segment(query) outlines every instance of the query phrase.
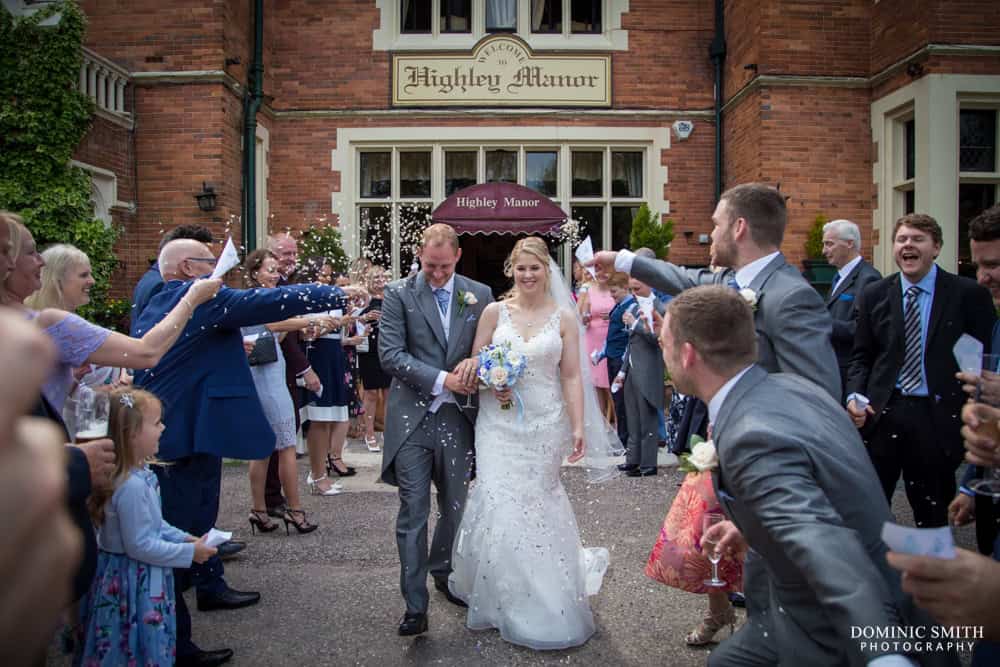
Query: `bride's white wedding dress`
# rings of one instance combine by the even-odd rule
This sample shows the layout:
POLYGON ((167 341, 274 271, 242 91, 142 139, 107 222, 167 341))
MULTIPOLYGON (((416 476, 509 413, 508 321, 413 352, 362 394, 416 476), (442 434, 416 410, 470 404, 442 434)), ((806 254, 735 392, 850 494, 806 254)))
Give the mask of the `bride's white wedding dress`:
POLYGON ((525 341, 513 326, 507 306, 501 302, 493 343, 507 343, 527 357, 527 369, 515 387, 523 402, 523 420, 515 407, 503 411, 491 391, 482 391, 476 427, 476 479, 470 489, 454 549, 450 591, 469 604, 467 624, 470 629, 498 628, 504 640, 536 649, 560 649, 584 644, 596 629, 587 597, 598 592, 609 560, 607 548, 582 548, 574 513, 559 477, 562 461, 572 448, 572 432, 561 387, 559 365, 562 352, 558 309, 535 335, 525 341))

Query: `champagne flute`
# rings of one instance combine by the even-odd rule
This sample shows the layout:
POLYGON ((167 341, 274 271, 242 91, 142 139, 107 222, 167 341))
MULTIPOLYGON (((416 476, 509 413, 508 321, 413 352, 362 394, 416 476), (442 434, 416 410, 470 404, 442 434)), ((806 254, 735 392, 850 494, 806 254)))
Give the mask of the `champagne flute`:
MULTIPOLYGON (((703 584, 710 587, 723 587, 727 585, 725 581, 720 579, 718 575, 718 564, 721 559, 721 553, 716 547, 716 542, 704 541, 710 548, 706 554, 712 565, 712 578, 704 580, 703 584)), ((711 527, 724 521, 725 517, 722 513, 716 512, 709 512, 703 515, 703 535, 708 532, 711 527)))
POLYGON ((74 409, 75 417, 74 442, 78 444, 108 437, 109 405, 109 396, 106 392, 94 391, 87 389, 76 398, 74 409))
MULTIPOLYGON (((983 354, 982 359, 982 371, 976 385, 976 390, 973 400, 979 402, 996 406, 994 401, 986 400, 983 395, 983 382, 1000 383, 1000 355, 994 354, 983 354)), ((977 494, 1000 500, 1000 467, 991 466, 982 468, 983 472, 982 478, 969 481, 969 488, 977 494)), ((995 442, 1000 442, 1000 424, 995 422, 981 424, 979 431, 991 436, 995 442)))

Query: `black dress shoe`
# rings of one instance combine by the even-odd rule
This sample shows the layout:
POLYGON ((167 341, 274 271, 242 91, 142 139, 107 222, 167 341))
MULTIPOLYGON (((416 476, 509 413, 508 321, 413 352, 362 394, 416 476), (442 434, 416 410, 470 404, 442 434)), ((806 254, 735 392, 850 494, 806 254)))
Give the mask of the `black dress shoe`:
POLYGON ((221 544, 217 548, 217 555, 222 559, 229 559, 245 549, 247 545, 246 542, 235 540, 230 540, 221 544))
POLYGON ((197 595, 197 607, 199 611, 207 611, 225 609, 235 609, 250 606, 260 601, 260 592, 243 592, 228 588, 221 593, 209 596, 197 595))
POLYGON ((183 656, 177 656, 176 661, 177 667, 212 667, 226 663, 232 658, 234 654, 232 650, 227 648, 211 651, 200 650, 194 653, 183 656))
POLYGON ((742 608, 746 608, 746 602, 744 594, 740 592, 731 592, 729 596, 730 601, 734 607, 742 608))
POLYGON ((467 608, 468 606, 466 602, 451 593, 448 586, 447 580, 435 578, 434 580, 436 589, 443 593, 448 601, 458 606, 467 608))
POLYGON ((428 630, 428 623, 426 613, 406 613, 399 626, 398 633, 401 636, 412 636, 422 634, 428 630))
POLYGON ((637 477, 654 476, 658 474, 657 468, 653 467, 648 468, 644 467, 637 467, 626 471, 626 475, 632 477, 637 477))
POLYGON ((638 470, 639 466, 636 464, 623 463, 618 465, 617 468, 620 471, 628 473, 634 470, 638 470))

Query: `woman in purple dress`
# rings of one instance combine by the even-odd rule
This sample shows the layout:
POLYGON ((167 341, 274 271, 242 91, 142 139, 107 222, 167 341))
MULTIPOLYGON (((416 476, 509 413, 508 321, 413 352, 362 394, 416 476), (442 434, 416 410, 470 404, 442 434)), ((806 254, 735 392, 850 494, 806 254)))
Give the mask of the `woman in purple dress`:
POLYGON ((74 314, 59 309, 30 310, 23 301, 41 287, 41 271, 44 264, 31 233, 16 216, 8 215, 6 219, 11 238, 13 267, 0 291, 0 302, 22 311, 26 317, 35 321, 55 343, 57 350, 57 363, 43 389, 43 394, 55 410, 60 413, 74 384, 73 369, 87 363, 105 366, 144 369, 155 366, 180 335, 196 307, 214 297, 222 282, 216 279, 198 280, 165 318, 139 338, 129 337, 92 324, 74 314))

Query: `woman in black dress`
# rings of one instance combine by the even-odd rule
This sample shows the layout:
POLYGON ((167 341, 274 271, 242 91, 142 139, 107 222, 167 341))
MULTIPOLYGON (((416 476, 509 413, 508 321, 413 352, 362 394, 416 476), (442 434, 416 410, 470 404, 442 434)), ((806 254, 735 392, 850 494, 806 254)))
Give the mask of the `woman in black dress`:
POLYGON ((374 266, 367 272, 367 286, 371 299, 368 305, 359 316, 360 321, 368 328, 368 341, 367 350, 359 353, 359 365, 364 394, 365 443, 369 451, 374 452, 380 451, 375 431, 375 422, 376 410, 380 400, 384 403, 385 395, 392 377, 383 371, 379 358, 378 351, 378 328, 387 276, 386 272, 382 267, 374 266))

